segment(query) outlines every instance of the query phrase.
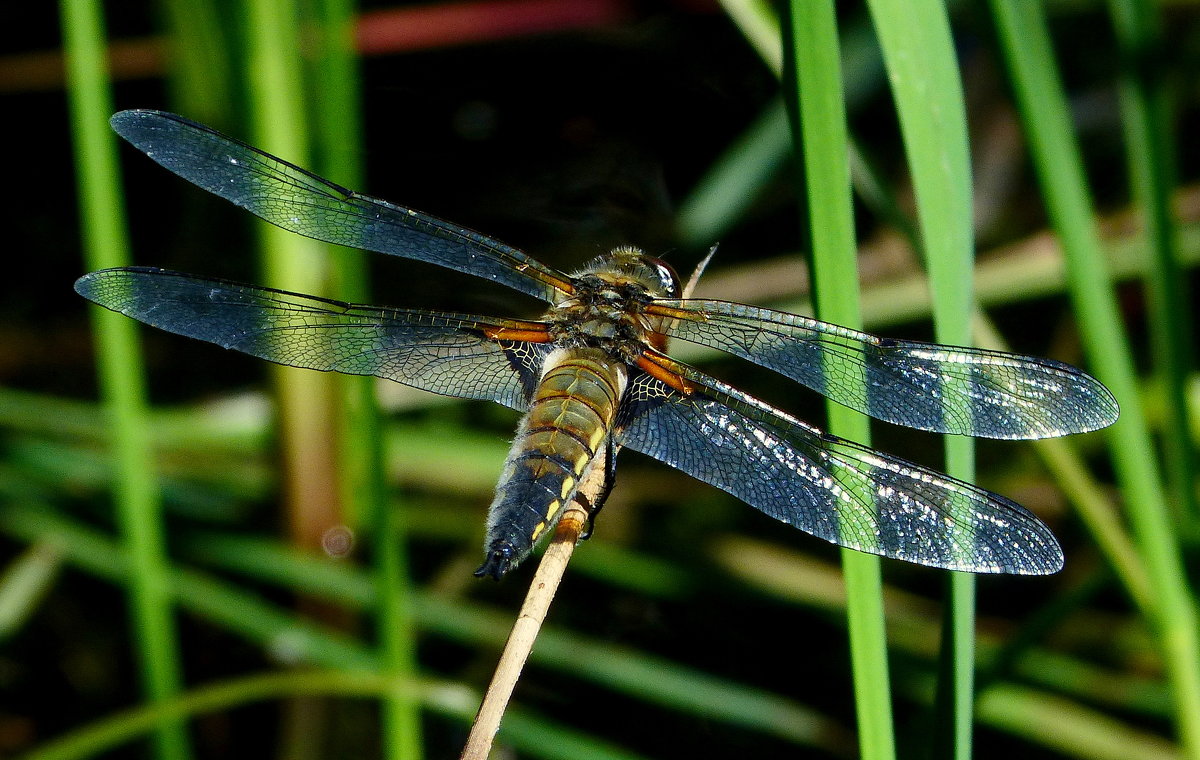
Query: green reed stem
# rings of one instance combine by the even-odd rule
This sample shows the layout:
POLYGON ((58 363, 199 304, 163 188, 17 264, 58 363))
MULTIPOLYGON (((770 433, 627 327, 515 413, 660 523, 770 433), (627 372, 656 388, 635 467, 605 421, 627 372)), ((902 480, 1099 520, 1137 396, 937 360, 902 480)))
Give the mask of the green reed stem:
MULTIPOLYGON (((272 366, 282 469, 281 498, 291 542, 306 551, 321 553, 325 532, 346 522, 339 486, 343 481, 333 444, 337 439, 338 381, 330 374, 272 366)), ((306 97, 299 0, 247 0, 244 12, 251 143, 301 166, 312 165, 311 144, 306 97)), ((265 284, 286 290, 321 295, 329 294, 328 246, 269 225, 257 224, 265 284)), ((321 734, 321 726, 301 718, 307 707, 296 701, 286 711, 282 754, 301 758, 312 757, 314 738, 321 734)), ((335 617, 333 609, 316 610, 321 617, 335 617)))
MULTIPOLYGON (((143 691, 152 702, 160 702, 177 695, 182 681, 172 603, 165 575, 168 564, 164 552, 164 532, 155 470, 148 443, 144 375, 135 323, 103 309, 92 309, 100 385, 111 421, 111 443, 118 472, 114 487, 118 523, 130 558, 130 571, 124 579, 130 595, 130 612, 143 691)), ((68 90, 82 221, 84 258, 89 270, 129 263, 128 239, 119 184, 116 141, 106 122, 112 109, 106 61, 105 36, 99 4, 90 0, 63 0, 60 6, 68 70, 68 90)), ((158 756, 167 760, 184 760, 191 755, 187 735, 181 723, 163 720, 153 733, 158 756)))
POLYGON ((220 0, 163 0, 157 5, 166 34, 165 41, 168 52, 164 60, 171 103, 176 111, 204 124, 215 125, 227 123, 234 107, 232 62, 237 58, 229 52, 233 46, 229 29, 221 24, 220 0))
MULTIPOLYGON (((812 278, 817 317, 856 329, 861 327, 848 139, 836 15, 832 2, 792 2, 788 4, 784 22, 784 92, 793 120, 797 158, 803 158, 798 170, 806 190, 812 246, 812 278)), ((880 558, 844 549, 841 555, 847 590, 847 614, 861 758, 884 760, 895 756, 880 558)), ((830 432, 869 445, 870 435, 868 417, 829 400, 826 406, 830 432)))
POLYGON ((1129 343, 1124 334, 1101 248, 1079 147, 1071 130, 1070 112, 1058 72, 1042 6, 1035 0, 992 0, 991 8, 1050 216, 1066 253, 1071 296, 1081 325, 1084 348, 1097 377, 1109 387, 1121 405, 1121 419, 1108 430, 1114 468, 1138 547, 1151 577, 1156 602, 1152 619, 1175 700, 1175 718, 1183 749, 1188 757, 1200 757, 1200 642, 1196 607, 1182 560, 1180 544, 1156 464, 1157 458, 1144 414, 1129 343))
MULTIPOLYGON (((372 673, 334 670, 313 670, 302 672, 260 674, 222 681, 196 689, 168 702, 129 710, 77 730, 26 755, 22 760, 81 760, 115 748, 136 738, 149 727, 167 720, 229 711, 256 702, 301 696, 384 697, 396 687, 388 677, 372 673)), ((515 712, 510 714, 502 733, 506 741, 526 756, 568 760, 637 760, 640 756, 535 717, 515 712)), ((436 713, 465 721, 470 719, 480 696, 456 684, 428 682, 410 685, 411 699, 423 701, 436 713)))
MULTIPOLYGON (((375 395, 376 378, 340 376, 336 380, 340 391, 338 425, 341 498, 352 523, 363 527, 373 548, 373 573, 377 591, 373 608, 382 663, 395 688, 382 694, 382 755, 389 760, 417 760, 421 757, 420 704, 410 687, 417 680, 416 630, 411 601, 416 595, 408 574, 407 531, 396 505, 390 502, 385 476, 387 469, 382 421, 375 395)), ((354 48, 354 0, 322 0, 319 9, 319 36, 314 73, 318 93, 314 106, 320 173, 352 188, 365 186, 360 158, 363 152, 358 62, 354 48)), ((370 293, 366 253, 340 248, 331 259, 335 296, 353 302, 368 302, 370 293)))
POLYGON ((1163 396, 1167 407, 1178 411, 1178 423, 1162 427, 1164 463, 1174 514, 1192 532, 1199 524, 1193 473, 1196 453, 1186 421, 1190 404, 1186 386, 1194 362, 1192 318, 1178 240, 1178 228, 1171 205, 1171 194, 1174 187, 1174 147, 1170 133, 1170 119, 1164 53, 1167 44, 1162 38, 1157 5, 1147 0, 1108 0, 1122 58, 1120 101, 1131 187, 1149 245, 1148 270, 1144 285, 1149 311, 1148 329, 1157 373, 1163 384, 1163 396))
MULTIPOLYGON (((334 387, 330 375, 276 366, 272 368, 276 383, 277 411, 285 473, 284 497, 294 538, 308 548, 320 550, 320 532, 340 519, 336 490, 336 466, 328 444, 333 438, 334 387)), ((304 98, 297 9, 295 3, 272 0, 248 0, 246 23, 248 70, 253 143, 298 165, 310 164, 310 142, 304 98)), ((328 292, 327 256, 324 245, 269 225, 258 225, 263 254, 263 271, 269 286, 319 295, 328 292)))
MULTIPOLYGON (((875 22, 898 113, 916 199, 921 247, 929 274, 936 340, 950 345, 966 345, 970 339, 973 270, 972 187, 963 90, 945 6, 936 0, 872 0, 868 4, 875 22)), ((971 758, 974 690, 974 578, 968 574, 950 574, 943 632, 943 658, 937 698, 939 719, 934 739, 936 757, 971 758)), ((970 437, 948 437, 945 442, 947 473, 966 482, 974 478, 974 446, 970 437)))

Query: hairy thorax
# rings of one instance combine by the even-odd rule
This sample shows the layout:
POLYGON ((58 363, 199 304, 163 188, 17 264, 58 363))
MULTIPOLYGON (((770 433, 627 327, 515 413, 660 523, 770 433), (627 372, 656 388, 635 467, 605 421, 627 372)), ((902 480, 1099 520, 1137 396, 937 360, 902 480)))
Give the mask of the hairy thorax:
POLYGON ((648 344, 661 350, 664 339, 659 330, 659 318, 646 315, 646 306, 656 297, 671 297, 677 287, 674 273, 658 259, 646 256, 637 248, 620 248, 597 260, 576 275, 574 293, 551 308, 544 317, 551 325, 550 332, 555 343, 564 348, 595 348, 625 362, 634 362, 648 344))

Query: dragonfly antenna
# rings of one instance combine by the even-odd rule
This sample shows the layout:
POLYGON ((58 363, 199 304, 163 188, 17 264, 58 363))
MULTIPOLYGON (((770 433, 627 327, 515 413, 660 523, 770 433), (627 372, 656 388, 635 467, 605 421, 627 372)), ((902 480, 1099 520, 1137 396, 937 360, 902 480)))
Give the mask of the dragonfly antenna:
POLYGON ((681 298, 690 298, 698 283, 701 276, 716 253, 719 247, 719 243, 712 245, 708 253, 697 265, 684 287, 681 294, 681 298))

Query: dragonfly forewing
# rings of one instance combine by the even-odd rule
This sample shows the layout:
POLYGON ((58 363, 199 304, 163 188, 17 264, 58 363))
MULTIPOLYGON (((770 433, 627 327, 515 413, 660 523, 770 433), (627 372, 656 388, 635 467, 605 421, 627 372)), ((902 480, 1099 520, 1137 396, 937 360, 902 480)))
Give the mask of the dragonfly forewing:
POLYGON ((271 223, 298 234, 336 244, 370 250, 426 262, 492 280, 549 302, 562 297, 570 279, 514 248, 476 232, 435 217, 348 190, 292 164, 181 116, 154 110, 131 110, 115 113, 110 122, 116 132, 161 165, 190 182, 245 209, 271 223))
POLYGON ((697 300, 659 300, 654 303, 679 317, 666 326, 665 333, 690 342, 717 348, 778 372, 817 391, 839 403, 885 421, 927 431, 1004 439, 1037 439, 1090 431, 1110 425, 1118 417, 1118 404, 1103 384, 1076 368, 1058 361, 997 351, 881 338, 802 316, 730 302, 697 300))

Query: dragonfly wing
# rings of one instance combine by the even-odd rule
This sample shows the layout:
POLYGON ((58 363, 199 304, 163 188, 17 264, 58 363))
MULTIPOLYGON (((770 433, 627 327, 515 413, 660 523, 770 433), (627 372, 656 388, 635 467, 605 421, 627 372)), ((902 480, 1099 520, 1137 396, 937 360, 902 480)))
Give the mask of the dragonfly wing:
POLYGON ((178 115, 152 110, 132 110, 115 113, 110 122, 116 132, 161 165, 194 184, 241 207, 281 228, 323 241, 424 261, 491 280, 551 302, 570 291, 569 278, 547 267, 518 250, 486 236, 443 220, 348 190, 278 158, 178 115))
POLYGON ((1056 539, 1043 523, 1019 505, 1003 497, 920 466, 829 435, 689 367, 683 377, 695 389, 686 394, 641 371, 633 372, 618 427, 620 443, 660 460, 726 492, 773 517, 823 539, 845 547, 935 567, 982 573, 1047 574, 1060 570, 1064 558, 1056 539))
POLYGON ((161 329, 206 341, 284 365, 356 375, 373 375, 432 392, 463 398, 490 400, 524 411, 536 384, 548 345, 488 338, 489 329, 518 327, 537 330, 540 324, 454 314, 353 305, 300 294, 152 268, 130 267, 93 272, 78 279, 75 290, 95 303, 161 329))
POLYGON ((802 316, 730 302, 693 300, 662 300, 654 303, 676 316, 664 331, 671 336, 720 349, 776 371, 842 404, 879 419, 923 430, 1001 439, 1030 439, 1052 437, 1098 429, 1115 422, 1118 412, 1117 402, 1100 382, 1074 367, 1054 360, 982 349, 886 339, 802 316))

